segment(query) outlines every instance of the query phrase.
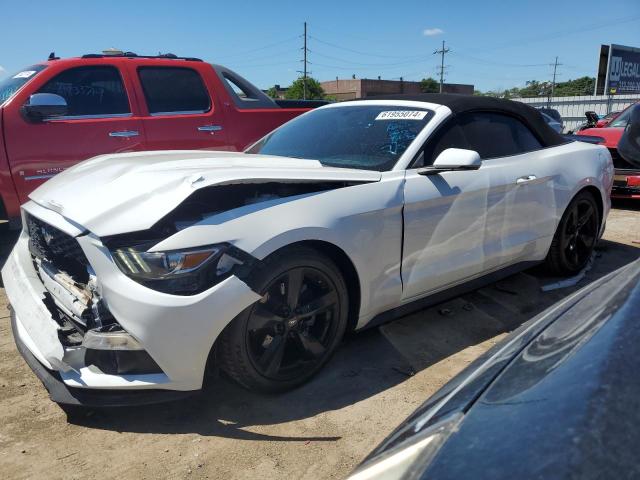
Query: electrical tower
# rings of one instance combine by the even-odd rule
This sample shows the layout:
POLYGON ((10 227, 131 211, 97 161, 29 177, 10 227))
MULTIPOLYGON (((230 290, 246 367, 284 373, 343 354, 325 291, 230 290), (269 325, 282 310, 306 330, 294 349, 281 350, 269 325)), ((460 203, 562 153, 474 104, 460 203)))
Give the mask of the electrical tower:
POLYGON ((444 92, 443 91, 444 75, 445 70, 444 59, 445 54, 450 52, 450 49, 445 47, 445 41, 443 40, 441 49, 437 49, 432 53, 436 54, 440 54, 441 56, 441 64, 439 68, 440 80, 440 93, 444 92))

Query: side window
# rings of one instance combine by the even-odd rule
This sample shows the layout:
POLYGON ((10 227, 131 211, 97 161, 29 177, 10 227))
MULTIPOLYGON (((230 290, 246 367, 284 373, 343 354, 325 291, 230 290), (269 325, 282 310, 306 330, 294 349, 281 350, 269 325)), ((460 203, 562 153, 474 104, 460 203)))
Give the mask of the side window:
POLYGON ((515 155, 542 148, 542 145, 526 125, 516 118, 497 113, 481 112, 474 112, 461 115, 459 119, 460 125, 471 149, 477 151, 482 159, 487 159, 515 155))
POLYGON ((106 66, 88 66, 72 68, 59 74, 45 84, 37 93, 50 93, 60 95, 66 100, 68 107, 67 116, 83 116, 92 115, 105 116, 131 113, 128 98, 119 72, 116 67, 106 66))
POLYGON ((225 75, 223 77, 228 85, 232 89, 236 96, 242 100, 248 100, 252 99, 251 93, 246 90, 238 83, 231 78, 225 75))
POLYGON ((194 69, 175 67, 139 67, 138 73, 150 114, 179 113, 200 113, 208 111, 211 106, 209 95, 199 74, 194 69))
POLYGON ((438 156, 443 151, 449 148, 459 148, 464 149, 469 147, 458 123, 454 120, 451 120, 437 130, 432 138, 428 139, 422 151, 412 166, 412 168, 419 168, 425 166, 432 165, 435 160, 438 156))

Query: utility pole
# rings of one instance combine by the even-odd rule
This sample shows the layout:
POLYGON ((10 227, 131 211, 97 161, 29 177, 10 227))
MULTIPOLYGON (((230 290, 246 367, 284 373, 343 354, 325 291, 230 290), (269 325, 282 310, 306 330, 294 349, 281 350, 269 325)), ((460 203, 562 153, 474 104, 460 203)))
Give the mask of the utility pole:
POLYGON ((551 88, 551 94, 548 100, 548 104, 550 105, 551 101, 551 99, 554 95, 555 88, 556 82, 557 67, 563 65, 560 63, 558 63, 558 58, 556 55, 555 60, 555 61, 553 65, 554 66, 552 83, 551 88))
POLYGON ((303 88, 303 99, 306 100, 308 94, 307 81, 308 75, 313 72, 308 72, 308 64, 307 55, 309 51, 307 47, 307 23, 305 20, 304 24, 303 43, 302 51, 303 49, 303 60, 301 60, 303 63, 303 70, 301 71, 298 70, 297 73, 302 74, 303 88))
POLYGON ((304 47, 303 45, 304 58, 303 63, 304 61, 303 84, 303 99, 306 100, 307 94, 307 23, 305 20, 304 25, 304 47))
POLYGON ((444 64, 444 58, 445 54, 449 52, 451 50, 449 48, 445 48, 445 42, 443 39, 442 45, 442 49, 436 49, 433 54, 440 54, 441 56, 440 75, 440 88, 439 90, 441 94, 443 92, 444 74, 445 67, 444 64))

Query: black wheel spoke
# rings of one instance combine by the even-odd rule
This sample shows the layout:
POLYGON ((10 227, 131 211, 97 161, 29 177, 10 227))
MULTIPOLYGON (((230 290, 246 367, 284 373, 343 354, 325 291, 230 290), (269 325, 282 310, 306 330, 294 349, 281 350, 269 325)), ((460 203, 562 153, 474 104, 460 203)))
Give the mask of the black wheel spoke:
POLYGON ((320 357, 324 354, 326 349, 319 340, 314 337, 303 332, 296 332, 296 338, 302 348, 309 358, 316 358, 320 357))
POLYGON ((594 237, 584 234, 578 236, 577 241, 581 243, 586 249, 590 249, 594 242, 594 237))
POLYGON ((299 306, 300 316, 309 316, 316 315, 329 308, 337 304, 338 300, 337 294, 334 290, 330 290, 319 297, 300 307, 299 306))
POLYGON ((272 311, 264 304, 257 303, 248 322, 248 328, 250 331, 255 330, 269 329, 274 327, 279 321, 283 321, 281 317, 272 311))
POLYGON ((271 342, 267 347, 261 357, 259 358, 258 363, 266 374, 270 376, 277 374, 281 367, 286 345, 286 339, 282 334, 272 338, 271 342))
POLYGON ((590 219, 594 212, 593 213, 593 208, 591 205, 587 205, 587 209, 586 210, 578 219, 578 226, 579 228, 585 225, 590 219))
POLYGON ((575 233, 575 232, 578 227, 578 219, 579 217, 578 204, 574 204, 571 211, 571 220, 569 224, 571 228, 571 233, 575 233))
POLYGON ((298 305, 301 291, 303 286, 304 276, 304 270, 300 268, 297 268, 289 271, 287 278, 287 304, 291 310, 294 310, 298 305))
POLYGON ((575 245, 574 244, 574 248, 570 250, 569 254, 569 258, 570 260, 573 264, 575 266, 579 265, 579 258, 578 251, 575 245))

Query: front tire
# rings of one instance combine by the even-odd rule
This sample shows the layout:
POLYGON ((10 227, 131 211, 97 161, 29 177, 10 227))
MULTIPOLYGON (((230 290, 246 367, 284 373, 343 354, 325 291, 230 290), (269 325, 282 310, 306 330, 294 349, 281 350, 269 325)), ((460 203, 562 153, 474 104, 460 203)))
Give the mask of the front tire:
POLYGON ((566 209, 557 228, 549 251, 545 261, 545 270, 554 275, 574 275, 584 268, 590 259, 599 235, 600 222, 598 206, 593 196, 588 192, 584 191, 577 194, 566 209))
POLYGON ((231 322, 221 335, 218 353, 221 369, 236 382, 249 389, 267 392, 277 392, 291 389, 307 381, 326 363, 341 341, 347 325, 348 305, 347 288, 340 271, 332 260, 313 249, 305 247, 294 247, 277 252, 266 259, 251 273, 253 282, 262 299, 246 309, 231 322))

